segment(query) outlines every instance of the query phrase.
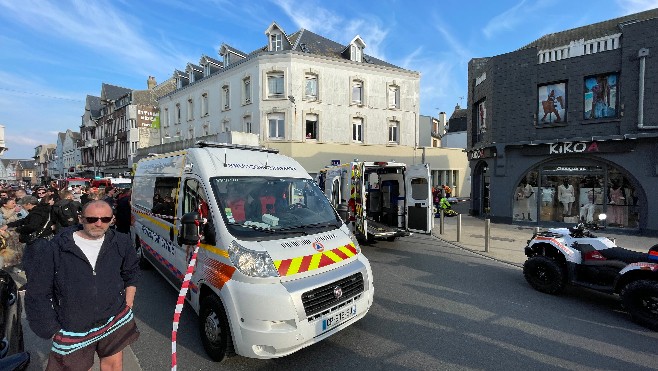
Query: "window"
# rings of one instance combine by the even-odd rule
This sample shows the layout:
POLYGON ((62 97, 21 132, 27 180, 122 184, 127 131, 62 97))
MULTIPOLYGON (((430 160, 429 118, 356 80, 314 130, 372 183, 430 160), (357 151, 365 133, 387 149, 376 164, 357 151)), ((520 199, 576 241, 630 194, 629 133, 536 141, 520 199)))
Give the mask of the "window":
POLYGON ((222 122, 222 132, 230 132, 231 130, 230 124, 230 120, 227 118, 225 118, 222 122))
POLYGON ((187 115, 187 120, 189 121, 193 120, 193 101, 190 97, 188 100, 187 115))
POLYGON ((165 108, 163 113, 162 122, 163 120, 162 125, 164 127, 169 127, 169 112, 168 108, 165 108))
POLYGON ((191 69, 188 73, 188 78, 191 84, 192 83, 195 81, 194 79, 195 77, 194 75, 194 71, 192 70, 191 69))
POLYGON ((395 85, 389 85, 388 88, 388 107, 391 109, 399 109, 400 107, 400 90, 399 86, 395 85))
POLYGON ((363 104, 363 82, 358 80, 354 80, 352 83, 352 103, 355 104, 363 104))
POLYGON ((285 96, 284 87, 284 75, 280 71, 275 73, 271 73, 267 75, 267 79, 268 83, 267 87, 268 89, 268 98, 281 98, 285 96))
POLYGON ((272 114, 268 115, 268 119, 269 139, 284 139, 285 135, 285 125, 284 114, 280 113, 276 114, 272 114))
POLYGON ((542 85, 538 86, 538 116, 537 125, 557 123, 566 121, 566 97, 567 85, 565 81, 557 83, 542 85))
POLYGON ((251 103, 252 95, 251 88, 250 77, 248 77, 243 80, 243 90, 244 104, 249 104, 251 103))
POLYGON ((352 44, 350 48, 350 53, 351 59, 352 61, 361 62, 362 60, 362 50, 359 46, 352 44))
POLYGON ((586 77, 584 81, 585 88, 584 91, 584 120, 618 117, 617 102, 618 73, 611 73, 586 77))
POLYGON ((487 127, 486 125, 487 117, 486 104, 486 100, 485 100, 478 102, 476 111, 477 113, 477 133, 480 134, 486 132, 487 127))
POLYGON ((204 68, 204 77, 206 77, 210 75, 211 74, 211 70, 210 65, 211 64, 207 63, 203 66, 204 68))
POLYGON ((180 103, 177 103, 175 107, 176 124, 180 124, 181 122, 181 110, 180 103))
POLYGON ((243 117, 244 126, 243 124, 243 127, 245 132, 248 133, 253 133, 252 128, 252 119, 250 115, 243 117))
POLYGON ((354 118, 352 122, 352 141, 357 142, 362 142, 363 140, 362 132, 363 130, 363 118, 354 118))
MULTIPOLYGON (((188 179, 185 183, 183 198, 183 214, 191 212, 198 212, 202 218, 207 219, 207 223, 203 223, 203 230, 201 243, 213 245, 215 244, 215 235, 214 224, 212 221, 212 215, 208 203, 208 199, 201 183, 195 179, 188 179)), ((186 262, 190 260, 193 249, 189 249, 189 250, 186 262)))
POLYGON ((278 33, 273 33, 275 34, 270 34, 270 51, 278 51, 282 50, 282 34, 278 33))
POLYGON ((399 122, 397 121, 390 121, 388 127, 388 142, 391 144, 399 144, 399 122))
POLYGON ((228 85, 224 85, 222 88, 222 104, 223 110, 229 110, 230 108, 230 90, 228 85))
POLYGON ((305 121, 305 139, 316 140, 318 139, 318 114, 307 114, 305 121))
POLYGON ((307 74, 305 77, 305 98, 308 100, 318 100, 318 79, 317 75, 313 74, 307 74))
POLYGON ((176 206, 174 202, 178 189, 180 178, 174 177, 156 177, 153 192, 152 198, 148 197, 141 197, 136 201, 137 205, 151 210, 154 215, 160 218, 164 221, 170 223, 174 222, 173 218, 175 214, 176 206))
POLYGON ((226 68, 229 66, 230 62, 230 53, 227 51, 224 55, 223 63, 223 67, 226 68))
POLYGON ((208 93, 203 93, 202 96, 201 104, 202 116, 208 116, 209 112, 208 111, 208 93))

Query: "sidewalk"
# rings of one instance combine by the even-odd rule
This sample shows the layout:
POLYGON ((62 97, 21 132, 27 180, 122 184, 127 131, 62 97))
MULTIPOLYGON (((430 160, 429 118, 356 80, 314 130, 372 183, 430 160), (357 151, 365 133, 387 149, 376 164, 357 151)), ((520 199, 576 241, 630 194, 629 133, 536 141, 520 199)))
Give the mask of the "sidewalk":
MULTIPOLYGON (((440 234, 440 218, 435 218, 435 223, 432 234, 443 241, 487 257, 521 267, 526 259, 524 248, 534 232, 534 226, 490 223, 490 236, 489 251, 485 253, 485 220, 461 213, 461 239, 457 242, 457 232, 458 216, 452 217, 444 217, 444 225, 443 234, 440 234)), ((601 230, 594 233, 599 236, 604 236, 615 241, 617 245, 632 250, 643 252, 647 252, 650 247, 658 243, 658 238, 621 234, 606 230, 601 230)))

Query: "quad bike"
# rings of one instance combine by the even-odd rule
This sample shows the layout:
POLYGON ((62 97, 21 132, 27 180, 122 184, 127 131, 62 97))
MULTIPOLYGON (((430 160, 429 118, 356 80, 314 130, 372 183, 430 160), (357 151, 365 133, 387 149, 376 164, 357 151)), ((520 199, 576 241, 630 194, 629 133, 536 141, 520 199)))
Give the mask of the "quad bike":
MULTIPOLYGON (((535 233, 525 248, 525 253, 528 257, 523 267, 524 277, 531 286, 538 291, 550 294, 558 294, 569 284, 620 296, 623 306, 629 313, 635 322, 658 332, 658 244, 651 247, 647 254, 618 247, 610 238, 593 236, 592 230, 602 229, 596 222, 580 223, 571 228, 555 228, 535 233)), ((601 214, 601 219, 605 219, 605 214, 601 214)))

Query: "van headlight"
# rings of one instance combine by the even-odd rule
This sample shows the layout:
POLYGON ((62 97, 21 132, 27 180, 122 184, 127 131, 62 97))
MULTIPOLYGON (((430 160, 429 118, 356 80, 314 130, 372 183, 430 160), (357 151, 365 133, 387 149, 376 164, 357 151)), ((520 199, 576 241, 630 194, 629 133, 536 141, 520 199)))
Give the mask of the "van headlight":
POLYGON ((267 252, 259 252, 247 249, 242 246, 235 241, 232 241, 228 249, 229 257, 234 266, 242 273, 248 276, 255 277, 279 277, 278 271, 275 268, 271 258, 267 252))

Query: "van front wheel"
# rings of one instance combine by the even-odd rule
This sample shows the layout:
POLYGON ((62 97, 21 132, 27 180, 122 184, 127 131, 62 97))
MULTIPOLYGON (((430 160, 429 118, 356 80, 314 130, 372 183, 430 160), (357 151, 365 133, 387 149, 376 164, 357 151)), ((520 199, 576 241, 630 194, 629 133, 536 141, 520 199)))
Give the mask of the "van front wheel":
POLYGON ((220 362, 233 353, 229 324, 222 304, 219 298, 214 295, 210 295, 201 302, 199 319, 200 327, 200 333, 205 350, 209 356, 213 361, 220 362))

